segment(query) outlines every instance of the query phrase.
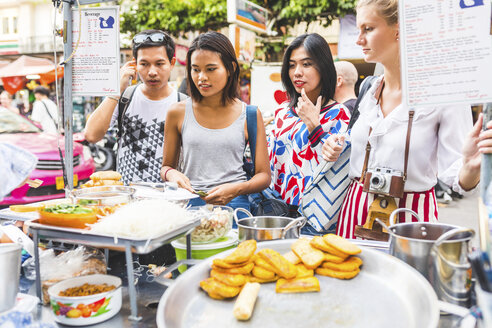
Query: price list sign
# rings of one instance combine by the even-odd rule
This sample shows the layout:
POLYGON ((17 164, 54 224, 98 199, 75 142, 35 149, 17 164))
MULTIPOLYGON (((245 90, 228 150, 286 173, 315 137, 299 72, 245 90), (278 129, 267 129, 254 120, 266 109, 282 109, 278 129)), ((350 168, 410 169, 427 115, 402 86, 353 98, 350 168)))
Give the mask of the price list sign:
POLYGON ((404 102, 410 107, 414 107, 444 104, 467 104, 492 102, 492 46, 490 33, 491 29, 491 5, 490 0, 399 0, 400 34, 400 44, 402 75, 402 90, 404 102))
POLYGON ((72 78, 72 89, 73 95, 84 96, 94 96, 119 95, 119 63, 120 59, 119 38, 119 9, 116 7, 90 8, 81 9, 81 19, 79 24, 79 10, 74 8, 72 18, 73 34, 73 49, 76 49, 73 59, 72 78), (79 45, 76 50, 77 40, 79 45))

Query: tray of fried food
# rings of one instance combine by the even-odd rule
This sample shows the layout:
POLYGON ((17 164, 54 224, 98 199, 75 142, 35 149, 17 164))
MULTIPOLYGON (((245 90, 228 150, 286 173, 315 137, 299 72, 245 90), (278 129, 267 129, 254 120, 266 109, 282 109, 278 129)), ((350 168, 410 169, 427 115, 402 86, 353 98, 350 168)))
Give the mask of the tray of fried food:
POLYGON ((255 240, 249 240, 239 244, 237 248, 228 256, 222 259, 215 259, 211 267, 210 277, 200 282, 200 286, 212 299, 220 299, 231 298, 237 296, 241 290, 241 289, 248 281, 248 276, 254 267, 254 262, 251 260, 256 250, 257 245, 255 240))
POLYGON ((80 186, 82 188, 96 187, 103 186, 119 185, 123 185, 123 181, 122 183, 121 179, 122 178, 121 174, 115 171, 99 171, 94 173, 90 176, 90 180, 80 186))

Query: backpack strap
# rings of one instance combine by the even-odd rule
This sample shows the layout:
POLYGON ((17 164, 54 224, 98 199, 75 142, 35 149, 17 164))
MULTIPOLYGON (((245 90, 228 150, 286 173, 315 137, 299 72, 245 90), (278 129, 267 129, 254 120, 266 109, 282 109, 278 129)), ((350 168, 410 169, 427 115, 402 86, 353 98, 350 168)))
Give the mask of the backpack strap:
POLYGON ((122 137, 123 133, 123 120, 124 114, 125 114, 133 96, 138 84, 137 85, 133 85, 126 88, 120 98, 118 104, 118 117, 117 121, 118 131, 117 136, 118 134, 118 139, 122 137))
POLYGON ((379 76, 369 76, 362 82, 362 86, 361 88, 355 104, 354 107, 352 114, 347 130, 350 130, 353 126, 357 120, 360 114, 360 113, 358 109, 360 103, 363 97, 378 77, 379 76))
POLYGON ((246 119, 248 135, 248 139, 253 167, 253 172, 254 174, 254 169, 256 149, 257 126, 257 106, 252 105, 248 105, 246 108, 246 119))
POLYGON ((188 95, 185 94, 180 92, 177 92, 177 102, 180 102, 182 100, 186 100, 188 97, 189 99, 188 95))

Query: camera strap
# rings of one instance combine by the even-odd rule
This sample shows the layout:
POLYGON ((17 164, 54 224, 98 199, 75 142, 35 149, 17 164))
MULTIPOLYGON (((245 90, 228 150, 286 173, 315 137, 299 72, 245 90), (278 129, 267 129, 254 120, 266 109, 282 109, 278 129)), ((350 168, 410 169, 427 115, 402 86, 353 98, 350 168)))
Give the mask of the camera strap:
MULTIPOLYGON (((409 117, 406 137, 405 152, 404 164, 403 181, 405 183, 407 176, 409 150, 411 132, 414 114, 416 112, 413 110, 409 110, 409 117)), ((366 147, 366 152, 363 166, 361 176, 359 182, 364 185, 365 174, 366 175, 369 157, 370 156, 371 146, 368 139, 366 147)), ((379 104, 382 93, 384 86, 384 77, 383 81, 377 89, 375 93, 377 100, 377 104, 379 104)), ((369 137, 372 131, 372 127, 370 127, 368 137, 369 137)))

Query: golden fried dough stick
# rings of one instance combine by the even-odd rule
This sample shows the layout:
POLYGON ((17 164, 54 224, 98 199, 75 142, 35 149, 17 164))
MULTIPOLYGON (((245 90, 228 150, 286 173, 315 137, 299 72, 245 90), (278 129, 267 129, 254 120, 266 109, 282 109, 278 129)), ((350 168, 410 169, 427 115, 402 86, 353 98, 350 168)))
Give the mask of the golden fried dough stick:
POLYGON ((283 253, 284 258, 285 258, 290 262, 295 265, 299 264, 301 261, 301 260, 296 254, 291 251, 288 252, 284 254, 283 253))
POLYGON ((327 276, 339 279, 351 279, 355 277, 360 271, 360 269, 355 269, 357 270, 347 272, 341 271, 336 271, 331 269, 320 267, 322 268, 316 268, 315 273, 320 275, 327 276))
POLYGON ((361 250, 358 246, 342 237, 339 236, 334 234, 328 234, 323 236, 323 238, 325 242, 339 251, 350 255, 354 255, 358 254, 362 251, 361 250))
POLYGON ((248 261, 241 263, 233 264, 227 263, 222 259, 214 259, 213 262, 214 265, 221 268, 227 269, 240 267, 245 265, 253 261, 248 261))
POLYGON ((230 255, 223 259, 225 263, 235 264, 245 262, 249 260, 253 255, 255 252, 257 247, 256 240, 247 240, 245 241, 240 243, 236 249, 230 255))
POLYGON ((304 278, 298 278, 289 280, 283 279, 278 279, 276 286, 276 293, 291 293, 312 292, 316 292, 320 291, 320 287, 319 280, 315 277, 306 277, 304 278))
POLYGON ((212 265, 212 269, 216 270, 220 272, 231 274, 249 274, 252 270, 254 267, 254 263, 249 262, 249 263, 243 266, 239 267, 232 268, 228 269, 221 268, 214 265, 212 265))
POLYGON ((231 274, 225 273, 215 270, 211 270, 210 275, 211 277, 216 279, 216 280, 225 284, 229 286, 240 287, 244 285, 247 281, 245 276, 241 274, 231 274))
POLYGON ((313 269, 309 269, 302 263, 300 263, 296 265, 298 272, 296 276, 296 278, 301 278, 314 276, 314 271, 313 269))
POLYGON ((308 269, 315 269, 323 262, 325 257, 323 252, 318 249, 314 248, 310 245, 310 239, 300 238, 291 245, 292 251, 298 256, 308 269))
POLYGON ((279 253, 271 249, 263 249, 258 252, 258 256, 265 260, 269 264, 273 267, 275 273, 281 277, 288 279, 291 279, 295 277, 297 273, 297 269, 292 263, 288 261, 279 253))
POLYGON ((201 281, 199 286, 208 293, 215 296, 219 296, 225 298, 231 298, 236 296, 240 292, 241 288, 237 287, 229 286, 222 283, 213 278, 208 278, 201 281))
POLYGON ((233 313, 237 320, 249 320, 252 314, 254 307, 260 288, 260 283, 246 283, 239 295, 234 305, 233 309, 233 313))
POLYGON ((323 262, 321 266, 324 268, 331 269, 331 270, 349 272, 359 269, 360 265, 362 265, 362 261, 360 258, 356 257, 349 257, 348 259, 343 262, 338 264, 334 263, 327 262, 323 262))
POLYGON ((258 278, 266 280, 273 279, 275 276, 275 272, 270 271, 263 268, 264 267, 256 266, 256 264, 252 271, 252 275, 258 278))

